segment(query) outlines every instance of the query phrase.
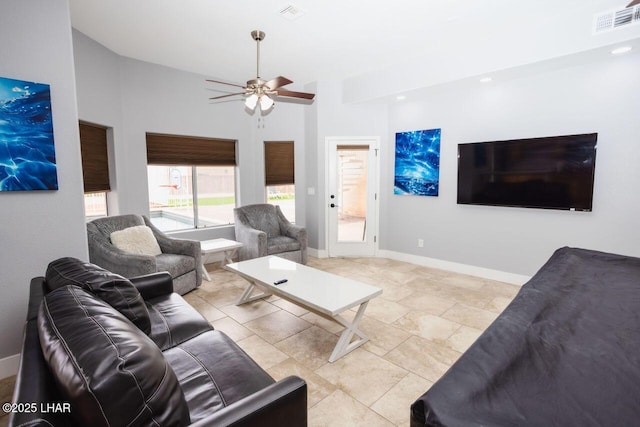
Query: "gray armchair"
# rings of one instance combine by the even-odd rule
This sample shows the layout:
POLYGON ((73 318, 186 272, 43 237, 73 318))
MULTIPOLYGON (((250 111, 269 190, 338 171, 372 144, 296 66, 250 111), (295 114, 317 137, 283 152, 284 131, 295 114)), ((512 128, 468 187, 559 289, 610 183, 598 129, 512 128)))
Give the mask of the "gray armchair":
POLYGON ((267 204, 254 204, 234 209, 235 227, 235 239, 244 244, 239 250, 239 260, 244 260, 271 255, 276 255, 305 265, 307 261, 307 233, 305 228, 290 223, 285 217, 278 206, 267 204))
POLYGON ((201 261, 201 249, 199 241, 171 238, 154 226, 146 216, 131 214, 99 218, 87 223, 88 243, 90 262, 122 276, 129 278, 160 271, 168 271, 173 279, 174 291, 180 294, 184 294, 199 286, 202 280, 201 261), (139 225, 145 225, 151 228, 162 252, 158 256, 133 254, 119 249, 112 244, 110 238, 112 232, 139 225))

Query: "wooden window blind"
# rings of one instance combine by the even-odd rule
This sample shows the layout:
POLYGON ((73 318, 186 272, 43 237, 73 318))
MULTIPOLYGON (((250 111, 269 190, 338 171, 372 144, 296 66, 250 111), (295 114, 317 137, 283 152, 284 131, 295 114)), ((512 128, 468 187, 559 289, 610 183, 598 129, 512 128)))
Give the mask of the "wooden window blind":
POLYGON ((80 122, 79 124, 82 165, 84 188, 85 193, 110 191, 109 170, 107 147, 107 128, 101 126, 80 122))
POLYGON ((185 136, 148 133, 146 134, 147 154, 147 164, 164 165, 207 166, 236 166, 236 141, 232 140, 185 136))
POLYGON ((278 185, 294 184, 294 145, 293 141, 265 141, 264 145, 265 167, 265 181, 267 186, 278 185))

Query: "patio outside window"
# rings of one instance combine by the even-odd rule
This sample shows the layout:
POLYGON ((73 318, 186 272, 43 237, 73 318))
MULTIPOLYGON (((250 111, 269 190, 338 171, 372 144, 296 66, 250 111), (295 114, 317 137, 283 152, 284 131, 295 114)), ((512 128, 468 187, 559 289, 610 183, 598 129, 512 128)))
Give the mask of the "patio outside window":
POLYGON ((171 231, 233 224, 233 210, 235 206, 235 166, 189 166, 167 165, 148 165, 149 199, 151 220, 161 231, 171 231))

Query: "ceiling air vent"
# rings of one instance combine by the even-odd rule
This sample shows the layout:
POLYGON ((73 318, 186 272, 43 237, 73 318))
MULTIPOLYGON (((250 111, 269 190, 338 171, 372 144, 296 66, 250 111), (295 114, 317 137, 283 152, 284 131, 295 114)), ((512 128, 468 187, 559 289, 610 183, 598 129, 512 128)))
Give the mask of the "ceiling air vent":
POLYGON ((596 15, 594 21, 594 34, 595 34, 627 26, 632 24, 636 24, 640 23, 640 5, 636 5, 636 6, 623 9, 615 10, 601 13, 596 15))
POLYGON ((292 21, 297 19, 304 15, 305 13, 303 10, 293 5, 286 5, 281 8, 279 12, 280 16, 281 16, 286 19, 292 21))

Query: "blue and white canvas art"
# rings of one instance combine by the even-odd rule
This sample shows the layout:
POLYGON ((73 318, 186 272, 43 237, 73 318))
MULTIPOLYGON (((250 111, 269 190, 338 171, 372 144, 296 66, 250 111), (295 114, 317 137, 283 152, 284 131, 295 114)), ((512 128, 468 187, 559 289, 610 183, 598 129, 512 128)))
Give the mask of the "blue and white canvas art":
POLYGON ((394 194, 403 195, 438 196, 441 128, 436 129, 413 131, 396 133, 395 162, 394 194))
POLYGON ((0 77, 0 191, 58 190, 58 186, 54 144, 50 91, 50 85, 0 77))

